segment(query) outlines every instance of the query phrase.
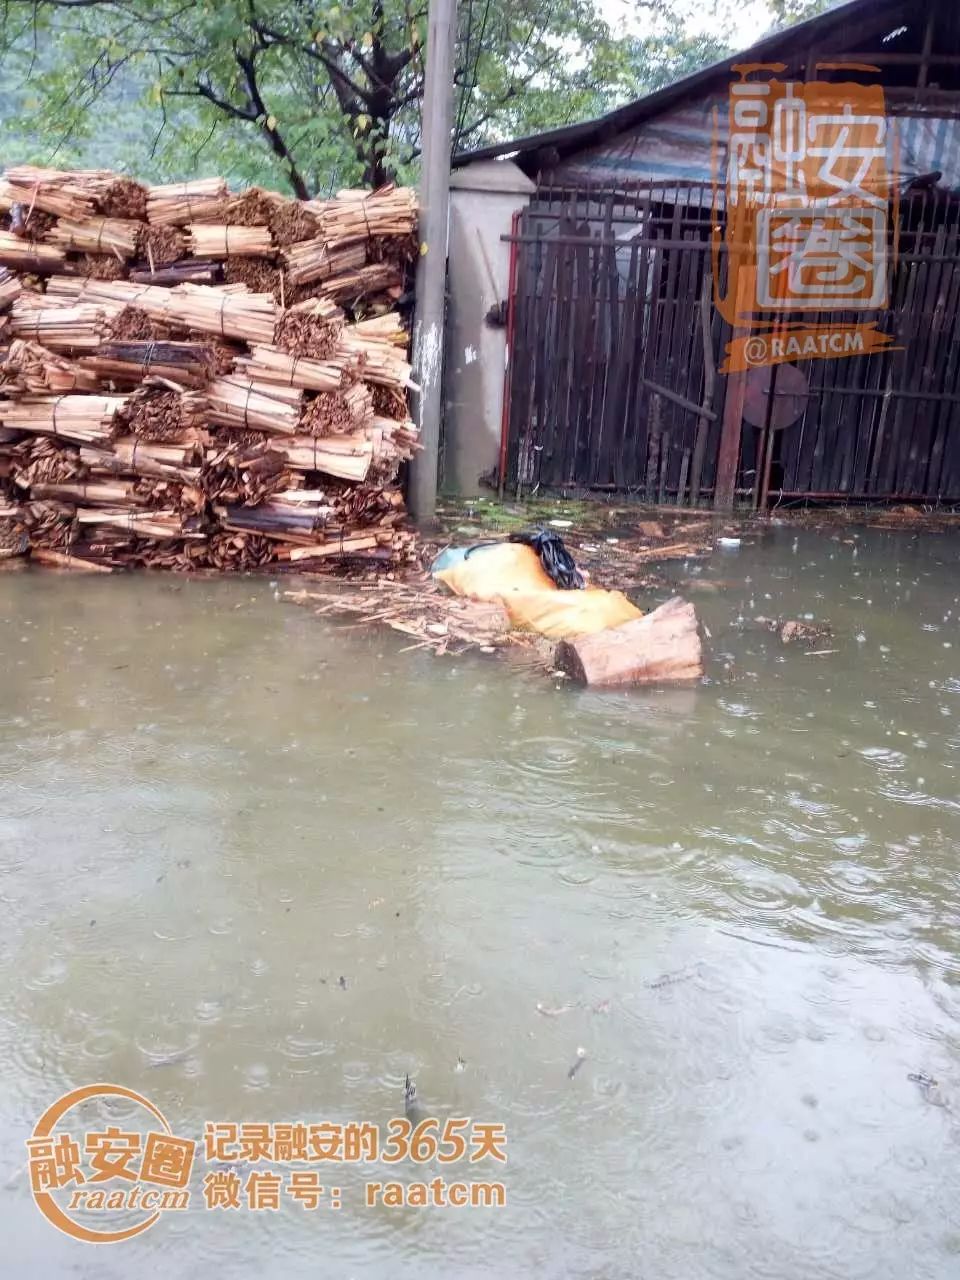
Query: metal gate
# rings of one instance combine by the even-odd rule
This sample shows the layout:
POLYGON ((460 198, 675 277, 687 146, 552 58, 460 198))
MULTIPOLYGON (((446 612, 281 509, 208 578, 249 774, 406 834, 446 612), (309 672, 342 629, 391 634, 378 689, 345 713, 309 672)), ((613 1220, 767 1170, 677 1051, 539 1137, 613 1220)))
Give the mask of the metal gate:
MULTIPOLYGON (((763 369, 739 378, 717 372, 732 332, 713 305, 710 237, 712 192, 698 184, 608 192, 541 189, 519 223, 512 298, 507 485, 512 492, 571 490, 625 492, 661 503, 743 502, 756 507, 797 500, 960 501, 960 199, 925 190, 902 200, 898 262, 891 284, 891 308, 877 317, 902 349, 842 359, 796 362, 801 376, 763 369)), ((804 321, 855 321, 863 316, 807 316, 804 321)))

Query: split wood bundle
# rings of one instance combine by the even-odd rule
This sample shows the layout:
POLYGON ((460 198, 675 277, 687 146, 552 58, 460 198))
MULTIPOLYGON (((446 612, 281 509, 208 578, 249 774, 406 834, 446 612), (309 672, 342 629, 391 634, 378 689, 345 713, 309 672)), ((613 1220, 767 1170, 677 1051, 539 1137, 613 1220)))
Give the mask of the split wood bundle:
POLYGON ((85 218, 97 210, 107 217, 143 221, 146 217, 147 189, 142 183, 106 170, 63 171, 26 165, 8 169, 6 175, 7 190, 14 198, 59 217, 85 218))
POLYGON ((107 324, 105 337, 106 341, 133 342, 171 342, 180 340, 177 335, 183 332, 174 326, 161 323, 152 319, 143 311, 135 307, 126 306, 120 309, 107 324))
POLYGON ((181 226, 194 222, 205 221, 222 222, 227 205, 228 193, 225 181, 220 177, 150 187, 147 197, 147 219, 151 224, 181 226))
POLYGON ((205 418, 207 400, 204 392, 183 390, 176 383, 160 378, 151 378, 129 397, 116 417, 123 428, 141 440, 156 442, 180 442, 190 439, 199 441, 205 418))
POLYGON ((230 197, 225 208, 224 221, 232 227, 261 227, 268 228, 276 206, 283 201, 283 197, 259 187, 253 186, 240 194, 230 197))
POLYGON ((338 302, 348 302, 355 303, 373 294, 400 288, 402 284, 402 274, 398 267, 390 263, 372 263, 360 267, 356 270, 344 272, 323 281, 321 290, 324 295, 338 302))
POLYGON ((219 288, 184 283, 171 289, 153 285, 140 285, 125 281, 108 282, 87 280, 80 282, 57 276, 51 283, 51 290, 61 296, 78 295, 86 300, 119 302, 141 310, 153 320, 177 327, 255 342, 272 342, 278 313, 276 304, 270 295, 249 293, 240 286, 224 286, 219 288))
POLYGON ((353 371, 359 368, 357 356, 347 356, 331 361, 319 361, 287 354, 272 346, 256 345, 250 349, 250 355, 241 357, 236 361, 237 369, 256 381, 272 383, 314 391, 337 391, 349 385, 353 371))
POLYGON ((271 563, 274 557, 274 549, 267 540, 254 534, 223 532, 211 536, 203 548, 186 547, 187 566, 170 565, 175 568, 193 566, 233 572, 250 572, 271 563))
POLYGON ((189 252, 197 257, 210 258, 253 257, 269 257, 275 251, 269 226, 236 226, 213 223, 198 223, 187 226, 189 252))
POLYGON ((366 253, 363 244, 352 245, 332 250, 321 236, 320 238, 293 244, 283 254, 287 277, 291 284, 300 285, 329 280, 334 277, 360 270, 366 262, 366 253))
POLYGON ((283 351, 296 356, 304 356, 322 360, 333 354, 344 325, 344 312, 327 298, 320 297, 302 301, 287 309, 277 324, 275 344, 283 351))
MULTIPOLYGON (((173 226, 152 224, 143 228, 140 240, 140 251, 146 260, 150 275, 155 273, 156 269, 176 262, 186 251, 186 245, 182 232, 173 226)), ((165 280, 156 283, 167 283, 165 280)))
POLYGON ((22 508, 24 523, 28 533, 31 549, 31 555, 35 554, 37 548, 64 548, 70 546, 77 536, 74 518, 76 509, 70 504, 66 504, 55 501, 38 501, 27 502, 22 508))
POLYGON ((14 478, 16 487, 23 491, 33 490, 34 485, 69 482, 86 475, 86 468, 82 462, 77 448, 43 437, 29 437, 15 447, 13 454, 14 478))
POLYGON ((115 416, 126 402, 126 397, 76 394, 68 394, 56 396, 26 396, 16 399, 0 399, 0 423, 10 428, 87 443, 109 442, 116 433, 115 416))
POLYGON ((291 469, 303 472, 316 472, 355 482, 363 481, 367 476, 374 458, 374 446, 365 434, 357 433, 353 435, 320 439, 308 436, 297 436, 276 441, 274 446, 281 454, 291 469))
POLYGON ((416 227, 412 192, 342 193, 332 201, 305 203, 257 188, 231 196, 221 178, 149 188, 105 170, 67 172, 22 165, 0 179, 0 209, 9 211, 0 238, 0 326, 9 345, 0 353, 0 520, 17 519, 41 562, 85 572, 110 572, 123 566, 253 568, 280 560, 309 566, 353 556, 391 565, 410 556, 411 537, 397 527, 404 505, 395 484, 397 467, 418 445, 406 411, 407 337, 398 318, 389 315, 349 326, 341 307, 376 294, 372 309, 386 309, 400 277, 398 243, 416 227))
POLYGON ((419 432, 415 424, 409 419, 398 421, 390 418, 374 417, 366 433, 375 441, 375 455, 380 466, 387 465, 394 468, 397 462, 410 460, 415 452, 421 447, 419 432))
POLYGON ((256 430, 275 435, 294 435, 297 430, 303 402, 303 391, 272 383, 261 383, 239 374, 211 382, 205 390, 208 421, 217 425, 245 430, 256 430))
POLYGON ((208 450, 202 474, 203 489, 210 501, 255 507, 279 492, 287 492, 296 479, 282 455, 268 442, 247 443, 232 440, 227 446, 208 450))
MULTIPOLYGON (((287 200, 274 191, 266 191, 261 187, 247 187, 246 191, 241 192, 238 196, 230 196, 222 219, 232 227, 268 227, 278 205, 287 204, 287 200)), ((295 200, 288 204, 296 204, 295 200)))
POLYGON ((112 179, 97 196, 97 203, 100 210, 109 217, 135 220, 142 223, 146 220, 148 188, 141 183, 124 176, 112 175, 112 179))
POLYGON ((15 304, 11 313, 10 330, 13 335, 31 339, 49 348, 71 350, 92 350, 100 346, 108 330, 109 322, 117 316, 122 308, 108 302, 100 304, 84 303, 73 305, 59 305, 55 299, 40 294, 40 302, 52 302, 53 305, 36 305, 35 297, 23 297, 15 304))
POLYGON ((207 499, 204 491, 197 485, 183 484, 176 480, 138 479, 134 486, 132 500, 146 505, 153 509, 171 505, 183 514, 199 517, 205 515, 207 499))
POLYGON ((212 344, 200 342, 138 341, 103 341, 94 355, 83 358, 79 363, 80 367, 103 380, 138 385, 150 375, 175 381, 186 387, 200 387, 215 375, 217 366, 216 351, 212 344))
POLYGON ((57 246, 23 239, 10 232, 0 231, 0 264, 16 268, 22 271, 45 273, 55 272, 63 268, 65 260, 65 251, 57 246))
POLYGON ((318 224, 316 219, 301 202, 288 199, 276 200, 267 219, 275 244, 282 248, 317 237, 318 232, 318 224))
POLYGON ((79 461, 93 474, 100 473, 172 480, 183 484, 196 485, 200 482, 202 452, 194 441, 184 444, 164 444, 140 441, 135 438, 127 437, 115 440, 107 447, 82 446, 79 452, 79 461))
POLYGON ((110 255, 102 255, 87 253, 83 253, 76 260, 74 264, 77 270, 84 276, 98 279, 109 280, 124 279, 127 274, 127 264, 123 259, 110 255))
POLYGON ((133 258, 137 253, 142 224, 133 221, 109 218, 97 217, 81 219, 60 218, 48 236, 48 242, 62 249, 77 250, 97 254, 112 254, 121 259, 133 258))
POLYGON ((29 539, 19 518, 11 517, 2 517, 0 521, 0 559, 6 559, 22 555, 29 548, 29 539))
POLYGON ((96 481, 92 482, 34 483, 31 487, 32 495, 38 499, 55 499, 65 502, 112 506, 117 504, 134 503, 138 500, 136 482, 128 480, 110 482, 96 481))
POLYGON ((407 418, 409 408, 406 395, 399 388, 374 385, 372 389, 372 402, 374 412, 379 416, 401 421, 407 418))
POLYGON ((320 437, 334 434, 351 433, 373 425, 374 413, 374 399, 370 389, 366 384, 358 382, 342 391, 328 391, 317 394, 306 407, 301 418, 301 428, 310 435, 320 437))
POLYGON ((77 523, 81 526, 98 526, 102 528, 112 528, 147 538, 158 539, 175 539, 204 538, 204 533, 195 517, 187 516, 175 509, 142 512, 134 510, 107 510, 82 508, 76 511, 77 523))
POLYGON ((101 389, 96 374, 37 343, 16 339, 10 345, 0 370, 0 390, 9 395, 20 393, 61 393, 73 390, 94 392, 101 389))
POLYGON ((103 171, 85 171, 69 172, 27 165, 11 168, 6 171, 6 193, 13 203, 22 203, 31 209, 35 208, 58 217, 81 218, 92 216, 96 209, 95 193, 105 187, 103 171))
POLYGON ((12 207, 10 218, 10 230, 19 237, 33 242, 45 240, 48 234, 57 224, 57 219, 52 215, 33 208, 28 208, 21 204, 17 204, 12 207))
POLYGON ((364 190, 345 189, 338 192, 333 200, 307 202, 307 207, 318 218, 320 235, 331 248, 387 237, 403 237, 411 235, 415 231, 417 223, 416 196, 412 189, 388 186, 372 193, 364 190))
POLYGON ((18 277, 5 267, 0 267, 0 310, 4 310, 17 300, 23 287, 18 277))
POLYGON ((227 260, 222 264, 225 280, 231 284, 243 284, 252 293, 269 293, 282 308, 292 299, 294 291, 292 286, 287 287, 284 270, 271 261, 258 258, 239 257, 227 260))
POLYGON ((351 334, 358 338, 374 339, 390 343, 406 352, 409 344, 409 336, 403 325, 399 315, 392 310, 384 313, 358 321, 350 327, 351 334))
POLYGON ((411 367, 403 352, 390 341, 376 336, 369 330, 364 330, 358 325, 345 328, 338 343, 336 355, 344 360, 358 363, 362 378, 370 383, 395 389, 399 391, 411 385, 411 367))

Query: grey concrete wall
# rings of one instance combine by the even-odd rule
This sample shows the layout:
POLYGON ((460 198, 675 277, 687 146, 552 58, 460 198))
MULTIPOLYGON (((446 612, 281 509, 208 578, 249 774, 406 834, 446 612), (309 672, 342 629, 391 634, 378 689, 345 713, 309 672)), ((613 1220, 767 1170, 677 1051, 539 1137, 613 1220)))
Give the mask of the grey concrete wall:
POLYGON ((495 470, 498 462, 507 331, 484 323, 488 310, 508 295, 509 245, 500 238, 510 232, 512 214, 527 205, 535 185, 510 161, 485 161, 454 171, 451 178, 451 200, 448 254, 448 306, 444 374, 444 442, 442 487, 445 492, 474 497, 483 491, 479 478, 495 470))

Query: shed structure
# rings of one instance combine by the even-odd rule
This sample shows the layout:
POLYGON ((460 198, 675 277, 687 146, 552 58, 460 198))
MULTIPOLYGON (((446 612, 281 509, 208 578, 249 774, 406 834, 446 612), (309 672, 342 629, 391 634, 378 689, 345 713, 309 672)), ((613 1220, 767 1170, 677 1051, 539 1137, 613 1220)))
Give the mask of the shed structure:
POLYGON ((455 159, 463 183, 472 166, 500 159, 535 184, 528 203, 499 234, 509 248, 508 369, 501 447, 493 458, 490 430, 481 451, 507 492, 570 490, 634 493, 661 503, 769 506, 783 502, 821 500, 960 502, 960 9, 953 0, 852 0, 814 19, 770 36, 748 50, 594 121, 461 155, 455 159), (837 359, 809 359, 729 376, 719 370, 734 332, 713 304, 714 272, 710 229, 725 215, 714 199, 714 173, 725 176, 728 88, 743 63, 779 63, 783 80, 833 79, 883 84, 887 116, 888 162, 899 196, 890 206, 890 248, 897 250, 886 309, 873 313, 805 315, 802 320, 841 323, 874 320, 891 341, 889 349, 837 359))

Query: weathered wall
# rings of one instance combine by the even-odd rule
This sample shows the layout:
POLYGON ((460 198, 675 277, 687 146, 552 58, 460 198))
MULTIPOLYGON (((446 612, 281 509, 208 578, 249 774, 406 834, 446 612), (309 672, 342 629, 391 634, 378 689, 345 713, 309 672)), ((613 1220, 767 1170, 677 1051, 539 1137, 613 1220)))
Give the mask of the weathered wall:
POLYGON ((481 492, 480 477, 495 470, 498 460, 507 331, 486 324, 484 318, 491 307, 508 297, 509 245, 500 238, 510 232, 512 212, 527 206, 535 185, 510 161, 482 161, 453 172, 451 179, 451 204, 448 258, 449 294, 444 382, 444 445, 442 486, 445 491, 473 497, 481 492))

